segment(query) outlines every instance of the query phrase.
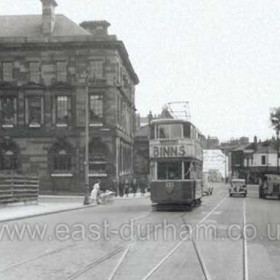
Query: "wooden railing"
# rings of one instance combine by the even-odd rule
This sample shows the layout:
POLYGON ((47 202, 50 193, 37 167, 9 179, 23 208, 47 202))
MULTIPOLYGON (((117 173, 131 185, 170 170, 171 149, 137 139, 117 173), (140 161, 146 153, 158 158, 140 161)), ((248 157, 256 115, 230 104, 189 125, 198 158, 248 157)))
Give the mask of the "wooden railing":
POLYGON ((20 202, 37 201, 39 193, 39 178, 30 176, 13 175, 9 175, 1 176, 0 174, 0 204, 12 203, 16 202, 20 202))

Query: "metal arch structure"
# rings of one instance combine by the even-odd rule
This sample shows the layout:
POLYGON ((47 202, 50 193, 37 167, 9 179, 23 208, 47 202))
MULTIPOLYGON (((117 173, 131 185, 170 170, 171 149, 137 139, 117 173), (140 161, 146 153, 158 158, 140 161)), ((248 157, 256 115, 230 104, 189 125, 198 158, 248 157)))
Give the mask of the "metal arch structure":
POLYGON ((178 101, 174 102, 170 102, 164 105, 163 109, 169 110, 168 111, 174 119, 180 119, 184 120, 189 121, 191 120, 191 116, 189 106, 189 102, 187 101, 178 101))

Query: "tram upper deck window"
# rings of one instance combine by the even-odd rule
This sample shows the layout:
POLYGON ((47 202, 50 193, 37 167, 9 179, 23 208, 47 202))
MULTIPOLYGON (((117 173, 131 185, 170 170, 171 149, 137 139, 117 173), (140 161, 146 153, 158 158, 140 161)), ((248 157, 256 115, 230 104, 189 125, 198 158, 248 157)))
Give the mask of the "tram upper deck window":
POLYGON ((157 134, 158 138, 163 139, 169 139, 182 138, 182 125, 180 124, 160 124, 162 125, 158 125, 158 129, 157 134))
POLYGON ((174 163, 168 162, 158 162, 158 166, 157 168, 158 172, 157 176, 158 180, 178 180, 182 179, 182 167, 181 162, 172 162, 174 163))
POLYGON ((184 137, 186 138, 190 138, 191 136, 191 125, 189 123, 185 123, 184 126, 184 137))

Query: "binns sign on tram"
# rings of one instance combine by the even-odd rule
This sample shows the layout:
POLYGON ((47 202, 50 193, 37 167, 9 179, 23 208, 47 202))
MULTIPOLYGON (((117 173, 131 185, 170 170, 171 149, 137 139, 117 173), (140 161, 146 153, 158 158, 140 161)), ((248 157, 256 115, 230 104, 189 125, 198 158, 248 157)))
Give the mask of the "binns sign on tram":
POLYGON ((193 144, 187 144, 167 145, 150 144, 150 158, 170 158, 187 157, 191 157, 195 158, 202 159, 202 148, 197 145, 193 144))

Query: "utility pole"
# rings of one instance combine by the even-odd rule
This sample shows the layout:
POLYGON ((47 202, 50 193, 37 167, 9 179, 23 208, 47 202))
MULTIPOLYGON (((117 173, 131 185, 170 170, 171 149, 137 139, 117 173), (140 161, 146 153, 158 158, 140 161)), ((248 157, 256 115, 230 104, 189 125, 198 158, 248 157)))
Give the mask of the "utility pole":
POLYGON ((96 80, 96 78, 94 74, 93 77, 89 78, 89 73, 86 74, 85 83, 85 157, 84 168, 85 172, 84 177, 85 175, 84 182, 84 205, 88 205, 90 204, 89 197, 89 87, 90 83, 94 84, 96 80))
POLYGON ((85 179, 84 186, 84 205, 89 205, 89 78, 87 73, 87 76, 85 80, 85 155, 84 170, 85 172, 84 177, 85 175, 84 181, 85 179))
POLYGON ((277 173, 280 174, 279 171, 279 160, 280 150, 279 152, 280 145, 279 140, 280 142, 279 135, 279 126, 276 131, 276 135, 277 147, 277 173))

